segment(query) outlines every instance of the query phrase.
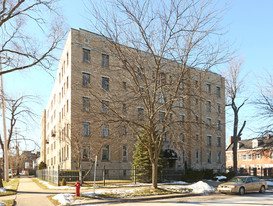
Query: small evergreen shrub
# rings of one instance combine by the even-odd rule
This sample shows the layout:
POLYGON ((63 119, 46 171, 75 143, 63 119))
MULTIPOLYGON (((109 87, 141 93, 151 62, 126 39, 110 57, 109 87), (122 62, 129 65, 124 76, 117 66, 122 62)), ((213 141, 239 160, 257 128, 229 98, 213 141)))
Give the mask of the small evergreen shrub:
POLYGON ((38 167, 39 171, 41 169, 46 169, 47 167, 47 166, 43 161, 41 162, 40 163, 38 167))
POLYGON ((62 187, 63 186, 66 186, 67 182, 66 184, 66 179, 64 177, 61 182, 62 187))

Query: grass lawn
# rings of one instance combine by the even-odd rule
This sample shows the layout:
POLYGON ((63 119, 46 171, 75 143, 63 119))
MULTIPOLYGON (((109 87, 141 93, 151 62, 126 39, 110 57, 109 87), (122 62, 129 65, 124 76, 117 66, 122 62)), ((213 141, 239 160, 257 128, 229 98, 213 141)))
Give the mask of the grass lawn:
POLYGON ((16 194, 19 182, 19 178, 13 178, 15 179, 10 179, 10 181, 8 182, 3 181, 4 187, 6 188, 6 192, 2 193, 0 193, 0 197, 1 196, 13 195, 16 194))
POLYGON ((6 206, 14 206, 15 205, 15 201, 13 200, 3 200, 3 202, 5 205, 6 206))

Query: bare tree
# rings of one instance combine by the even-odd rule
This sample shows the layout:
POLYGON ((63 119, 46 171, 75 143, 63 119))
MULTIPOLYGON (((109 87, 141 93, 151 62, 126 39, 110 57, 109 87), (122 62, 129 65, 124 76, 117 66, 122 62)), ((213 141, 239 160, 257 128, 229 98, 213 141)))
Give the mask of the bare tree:
POLYGON ((62 40, 65 34, 61 17, 57 12, 56 4, 57 0, 1 0, 0 13, 0 34, 1 38, 0 43, 0 51, 1 63, 3 67, 1 74, 3 74, 19 70, 23 70, 35 66, 39 66, 47 70, 50 70, 55 58, 53 52, 62 40))
POLYGON ((272 134, 273 132, 273 125, 272 121, 273 113, 273 78, 272 74, 268 73, 265 75, 263 75, 262 82, 265 85, 260 85, 260 92, 259 96, 253 103, 256 107, 258 111, 258 117, 264 120, 264 125, 261 127, 259 132, 261 136, 265 136, 268 134, 272 134))
MULTIPOLYGON (((116 0, 102 8, 97 5, 92 5, 90 12, 96 19, 98 24, 94 25, 98 33, 105 37, 107 44, 105 48, 109 49, 118 61, 112 60, 113 66, 118 73, 117 77, 126 80, 123 86, 126 91, 121 97, 119 88, 111 88, 111 92, 102 94, 97 91, 91 92, 92 100, 98 104, 92 104, 91 111, 95 111, 94 115, 98 128, 103 126, 115 128, 128 127, 148 151, 150 160, 152 164, 152 187, 157 189, 157 168, 158 160, 163 144, 167 137, 170 144, 174 142, 183 147, 185 143, 177 128, 187 129, 185 125, 194 120, 190 118, 186 120, 178 111, 181 106, 191 117, 193 111, 190 106, 192 101, 191 97, 200 97, 200 89, 195 89, 190 86, 194 84, 192 79, 202 76, 214 66, 224 62, 229 54, 220 40, 222 35, 219 26, 221 11, 216 11, 211 1, 198 0, 194 1, 177 0, 165 1, 152 1, 148 0, 140 1, 131 0, 127 1, 116 0), (147 137, 147 141, 142 140, 143 135, 147 137), (104 102, 103 98, 108 99, 110 103, 104 102), (102 112, 101 105, 107 109, 102 112)), ((109 83, 106 78, 103 86, 104 90, 109 91, 109 83)))
POLYGON ((226 79, 226 106, 231 107, 233 112, 233 135, 232 139, 233 143, 233 168, 236 173, 237 173, 237 146, 242 134, 242 132, 246 124, 246 120, 244 122, 240 129, 239 128, 239 112, 240 110, 245 104, 248 99, 246 98, 240 101, 240 94, 244 86, 245 77, 241 77, 241 69, 243 62, 243 60, 238 58, 234 58, 230 63, 229 67, 227 70, 225 75, 226 79))
MULTIPOLYGON (((17 99, 13 100, 9 98, 6 98, 7 102, 7 118, 9 122, 8 133, 8 138, 7 136, 8 144, 8 151, 11 143, 14 139, 15 141, 14 130, 16 126, 16 125, 21 124, 21 126, 25 126, 25 128, 28 128, 31 123, 31 122, 35 122, 35 118, 36 114, 32 112, 32 110, 28 105, 29 102, 35 103, 36 99, 36 97, 28 95, 23 95, 25 96, 22 96, 17 99)), ((0 144, 3 151, 4 148, 4 142, 1 136, 0 140, 0 144)), ((23 139, 26 141, 29 139, 23 139)))

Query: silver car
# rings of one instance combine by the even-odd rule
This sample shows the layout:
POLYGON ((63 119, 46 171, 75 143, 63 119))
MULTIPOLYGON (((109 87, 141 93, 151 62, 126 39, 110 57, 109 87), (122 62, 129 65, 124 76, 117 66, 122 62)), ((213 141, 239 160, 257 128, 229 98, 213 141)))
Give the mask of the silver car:
POLYGON ((242 195, 249 192, 257 192, 264 193, 265 191, 268 187, 266 181, 262 180, 258 179, 260 178, 249 176, 239 176, 233 178, 228 182, 221 184, 218 186, 217 190, 222 193, 237 193, 241 195, 242 195))

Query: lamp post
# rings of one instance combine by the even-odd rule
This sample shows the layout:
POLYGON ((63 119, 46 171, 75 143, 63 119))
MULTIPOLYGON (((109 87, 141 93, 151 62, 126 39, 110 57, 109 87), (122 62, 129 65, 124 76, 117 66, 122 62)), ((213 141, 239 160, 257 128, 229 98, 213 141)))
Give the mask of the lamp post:
MULTIPOLYGON (((4 144, 4 161, 5 167, 4 165, 5 171, 4 169, 5 178, 4 178, 7 183, 9 180, 9 174, 8 153, 8 144, 7 140, 6 125, 5 108, 5 101, 3 85, 3 76, 1 73, 1 95, 2 107, 3 125, 4 144)), ((2 72, 2 66, 1 55, 0 58, 0 72, 2 72)))

